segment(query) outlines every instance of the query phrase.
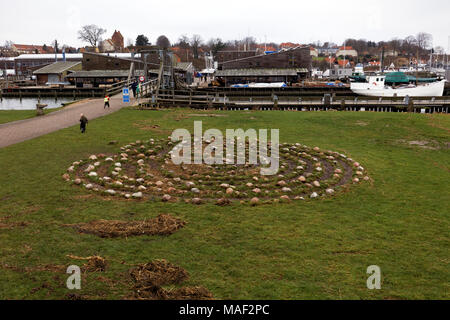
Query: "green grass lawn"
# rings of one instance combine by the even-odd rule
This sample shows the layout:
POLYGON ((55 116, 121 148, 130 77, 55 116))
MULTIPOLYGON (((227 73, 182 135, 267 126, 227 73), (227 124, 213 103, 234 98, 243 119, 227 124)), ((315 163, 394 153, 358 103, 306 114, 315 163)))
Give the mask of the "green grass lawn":
MULTIPOLYGON (((36 117, 36 110, 0 110, 0 124, 21 120, 23 120, 36 117)), ((62 109, 62 107, 59 108, 51 109, 44 110, 44 114, 48 114, 62 109)))
POLYGON ((384 113, 280 112, 208 112, 222 117, 198 117, 199 111, 142 111, 124 109, 119 112, 90 122, 87 135, 80 135, 77 126, 0 150, 0 223, 27 222, 27 227, 0 228, 0 299, 62 299, 70 292, 65 286, 68 274, 42 271, 42 266, 83 264, 67 257, 100 255, 108 260, 107 272, 83 275, 82 290, 76 293, 95 299, 120 299, 130 294, 128 271, 132 265, 159 259, 165 259, 188 270, 191 278, 182 285, 207 287, 217 299, 449 299, 450 164, 450 118, 446 115, 431 115, 384 113), (167 136, 176 128, 193 129, 193 120, 203 120, 203 130, 210 128, 280 128, 280 142, 297 143, 343 153, 362 163, 373 180, 328 199, 251 207, 237 204, 227 207, 218 207, 212 204, 197 206, 182 203, 142 202, 103 198, 64 182, 60 177, 72 162, 100 153, 116 153, 120 146, 134 141, 167 136), (99 220, 142 220, 156 217, 162 213, 168 213, 187 221, 187 226, 169 237, 142 236, 125 239, 102 239, 92 235, 82 235, 62 225, 99 220), (379 265, 382 272, 382 290, 371 291, 366 288, 366 268, 371 265, 379 265), (427 146, 409 145, 410 141, 427 141, 427 146), (119 140, 119 146, 107 145, 110 140, 119 140))

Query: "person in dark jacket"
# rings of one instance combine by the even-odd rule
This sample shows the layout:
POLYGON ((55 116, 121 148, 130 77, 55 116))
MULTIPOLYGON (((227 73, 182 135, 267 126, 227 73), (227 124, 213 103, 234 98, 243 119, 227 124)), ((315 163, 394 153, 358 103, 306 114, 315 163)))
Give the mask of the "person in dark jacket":
POLYGON ((86 127, 88 123, 88 119, 83 115, 85 114, 81 114, 80 121, 80 129, 82 134, 86 132, 86 127))
POLYGON ((133 97, 136 98, 136 94, 137 84, 136 82, 133 82, 131 86, 133 94, 133 97))

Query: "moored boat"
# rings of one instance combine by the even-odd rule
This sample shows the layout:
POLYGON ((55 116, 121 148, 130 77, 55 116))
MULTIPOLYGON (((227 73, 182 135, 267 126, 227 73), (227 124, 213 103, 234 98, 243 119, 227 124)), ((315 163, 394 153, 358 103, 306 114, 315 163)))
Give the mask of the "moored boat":
POLYGON ((374 76, 368 76, 365 83, 357 82, 352 82, 350 89, 356 94, 365 96, 386 97, 407 97, 405 96, 414 97, 436 97, 443 96, 445 84, 445 80, 428 83, 416 84, 409 83, 396 86, 390 86, 386 85, 386 76, 382 75, 378 75, 374 76))

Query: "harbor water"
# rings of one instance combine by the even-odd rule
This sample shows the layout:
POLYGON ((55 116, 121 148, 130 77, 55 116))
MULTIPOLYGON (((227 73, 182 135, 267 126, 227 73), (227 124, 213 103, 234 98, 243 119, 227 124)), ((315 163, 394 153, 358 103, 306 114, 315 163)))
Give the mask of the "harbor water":
MULTIPOLYGON (((15 98, 3 98, 0 102, 0 110, 36 110, 36 104, 38 104, 38 98, 21 98, 23 99, 15 98)), ((65 103, 73 102, 73 98, 57 98, 59 99, 51 98, 41 98, 39 103, 48 105, 47 109, 53 109, 61 107, 65 103)))

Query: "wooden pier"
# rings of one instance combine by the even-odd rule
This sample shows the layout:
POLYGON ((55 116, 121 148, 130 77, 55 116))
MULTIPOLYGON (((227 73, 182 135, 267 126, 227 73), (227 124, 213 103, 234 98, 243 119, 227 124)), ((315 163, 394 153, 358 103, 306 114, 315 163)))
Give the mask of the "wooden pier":
POLYGON ((0 91, 0 99, 7 98, 20 98, 18 99, 27 98, 55 97, 55 99, 63 97, 72 97, 73 99, 84 98, 96 98, 103 97, 106 95, 113 95, 121 92, 123 87, 126 83, 126 80, 107 87, 99 88, 77 88, 73 86, 67 87, 48 87, 36 86, 20 87, 20 86, 4 88, 0 91))
POLYGON ((350 111, 402 112, 435 113, 449 113, 450 103, 450 97, 422 98, 405 98, 401 97, 387 98, 352 96, 334 96, 330 94, 326 94, 321 97, 315 96, 304 96, 290 92, 276 90, 263 92, 252 92, 248 95, 242 91, 238 94, 234 92, 224 92, 180 90, 161 90, 157 93, 149 93, 150 97, 141 101, 140 106, 146 108, 187 107, 208 110, 270 110, 293 111, 327 111, 331 110, 350 111))

